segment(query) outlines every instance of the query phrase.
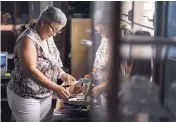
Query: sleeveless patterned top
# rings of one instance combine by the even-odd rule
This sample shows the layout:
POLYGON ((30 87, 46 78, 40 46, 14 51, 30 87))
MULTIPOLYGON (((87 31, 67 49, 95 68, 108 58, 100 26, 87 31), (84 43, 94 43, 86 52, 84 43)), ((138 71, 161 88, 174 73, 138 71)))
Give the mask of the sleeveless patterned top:
MULTIPOLYGON (((41 40, 38 34, 35 29, 36 24, 34 23, 30 23, 28 28, 20 35, 16 42, 16 44, 21 40, 22 42, 21 38, 25 36, 31 40, 35 47, 37 52, 37 69, 42 73, 49 79, 54 82, 58 81, 57 80, 58 74, 58 68, 63 66, 62 62, 60 58, 60 54, 54 42, 53 38, 49 38, 47 41, 48 49, 50 51, 46 51, 46 48, 42 45, 41 40)), ((24 73, 20 67, 20 63, 18 54, 17 50, 17 46, 15 44, 14 51, 14 67, 15 67, 12 72, 12 76, 11 79, 8 84, 8 88, 14 92, 16 94, 21 97, 26 98, 42 99, 48 97, 52 95, 53 91, 45 88, 37 84, 30 78, 24 73)))
POLYGON ((96 53, 96 56, 94 62, 94 66, 97 70, 95 75, 96 75, 95 79, 100 83, 106 81, 108 77, 108 73, 107 69, 108 65, 109 54, 109 50, 108 39, 104 37, 103 37, 101 41, 100 45, 96 53))

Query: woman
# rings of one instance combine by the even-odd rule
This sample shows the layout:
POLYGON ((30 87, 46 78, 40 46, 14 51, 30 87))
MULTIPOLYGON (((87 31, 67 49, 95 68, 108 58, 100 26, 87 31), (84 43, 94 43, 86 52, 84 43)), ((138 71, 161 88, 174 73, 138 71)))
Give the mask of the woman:
POLYGON ((65 14, 59 9, 51 6, 47 6, 41 13, 36 23, 30 23, 28 28, 20 35, 16 42, 14 49, 14 63, 15 67, 12 73, 12 77, 8 85, 7 92, 9 105, 14 115, 17 122, 34 122, 45 121, 46 115, 49 113, 51 106, 52 95, 55 91, 59 98, 66 99, 70 96, 68 92, 61 86, 56 84, 57 77, 66 82, 75 81, 75 78, 69 74, 65 73, 62 68, 63 66, 62 62, 60 58, 60 54, 54 42, 53 37, 57 34, 61 33, 61 29, 66 25, 67 20, 65 14))
POLYGON ((94 14, 94 27, 96 31, 100 34, 102 38, 100 46, 99 46, 97 51, 96 54, 93 67, 92 72, 91 74, 85 75, 85 77, 90 78, 94 78, 97 82, 97 86, 94 87, 92 91, 92 95, 94 98, 98 98, 100 95, 101 101, 101 105, 103 109, 106 109, 106 95, 105 93, 107 85, 108 71, 109 47, 109 41, 108 36, 110 20, 109 16, 110 10, 111 9, 107 9, 103 8, 104 9, 98 9, 94 14), (105 18, 107 19, 104 19, 105 18))

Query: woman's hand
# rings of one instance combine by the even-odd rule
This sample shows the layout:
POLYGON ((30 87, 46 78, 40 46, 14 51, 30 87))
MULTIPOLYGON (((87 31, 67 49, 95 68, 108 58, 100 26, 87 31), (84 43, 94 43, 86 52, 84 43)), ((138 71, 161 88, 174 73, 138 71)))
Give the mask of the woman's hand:
POLYGON ((92 96, 95 98, 99 97, 103 91, 103 88, 99 85, 95 87, 94 87, 92 91, 92 96))
POLYGON ((70 97, 70 93, 68 91, 67 92, 65 88, 59 85, 58 85, 55 90, 56 93, 58 97, 64 100, 66 100, 70 97))
POLYGON ((69 74, 65 73, 61 76, 61 80, 65 82, 70 83, 73 81, 76 81, 76 79, 72 76, 69 74))
POLYGON ((99 97, 105 90, 106 92, 107 86, 107 82, 104 82, 99 85, 93 88, 92 92, 92 96, 96 98, 97 97, 99 97))

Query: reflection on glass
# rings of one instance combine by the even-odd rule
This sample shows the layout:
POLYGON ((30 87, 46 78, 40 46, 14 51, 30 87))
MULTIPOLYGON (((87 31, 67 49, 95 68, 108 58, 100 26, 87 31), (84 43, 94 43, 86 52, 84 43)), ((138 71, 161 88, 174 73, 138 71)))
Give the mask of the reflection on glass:
MULTIPOLYGON (((151 45, 137 45, 133 44, 133 49, 128 48, 128 52, 135 54, 128 57, 127 55, 128 59, 121 59, 120 70, 121 77, 120 86, 120 92, 114 97, 118 97, 120 100, 120 104, 119 108, 120 112, 121 122, 151 122, 149 121, 158 122, 162 118, 167 118, 171 115, 165 107, 166 106, 162 106, 160 98, 161 89, 159 87, 152 79, 152 73, 154 69, 153 66, 153 57, 155 48, 151 45), (132 58, 135 55, 135 59, 132 58)), ((104 6, 98 8, 94 14, 96 15, 95 18, 94 28, 102 37, 101 43, 96 53, 94 64, 94 68, 92 69, 92 73, 88 76, 91 76, 94 84, 92 92, 93 92, 93 112, 92 110, 93 116, 93 120, 106 121, 108 111, 107 110, 107 95, 106 90, 108 82, 107 78, 109 73, 107 69, 103 69, 102 67, 107 66, 106 62, 108 61, 104 62, 108 53, 106 53, 109 45, 105 42, 116 41, 112 40, 108 37, 109 29, 106 25, 110 20, 106 16, 106 12, 103 12, 104 6), (95 13, 99 10, 99 16, 95 13), (97 60, 98 57, 101 60, 97 60), (103 13, 103 16, 100 14, 103 13), (100 19, 97 18, 100 17, 100 19), (105 23, 102 22, 107 22, 105 23)), ((169 88, 168 98, 166 102, 168 107, 169 107, 170 111, 175 111, 173 106, 175 105, 173 100, 174 96, 174 92, 175 86, 174 89, 172 84, 172 88, 169 88)), ((135 31, 129 34, 136 36, 138 35, 143 36, 149 36, 153 35, 153 30, 148 30, 141 27, 140 31, 135 31), (147 30, 145 31, 141 31, 142 30, 147 30)), ((124 31, 124 25, 123 30, 121 37, 125 36, 124 31)), ((106 11, 108 7, 106 4, 106 11)), ((109 55, 109 59, 111 58, 109 55)), ((123 52, 122 55, 123 58, 123 52)), ((142 41, 142 36, 141 38, 142 41)))

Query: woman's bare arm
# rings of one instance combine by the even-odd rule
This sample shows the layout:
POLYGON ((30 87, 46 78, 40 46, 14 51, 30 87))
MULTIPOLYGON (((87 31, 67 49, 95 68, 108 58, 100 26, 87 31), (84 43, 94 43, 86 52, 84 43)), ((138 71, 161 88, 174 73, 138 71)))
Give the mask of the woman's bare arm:
POLYGON ((34 45, 31 40, 25 37, 17 44, 17 46, 19 57, 20 63, 20 67, 24 72, 26 75, 32 79, 38 84, 48 89, 58 92, 58 90, 60 86, 50 80, 36 68, 37 66, 37 54, 36 49, 34 45))

